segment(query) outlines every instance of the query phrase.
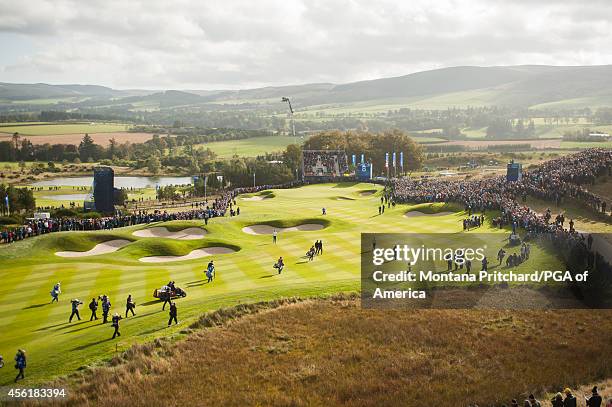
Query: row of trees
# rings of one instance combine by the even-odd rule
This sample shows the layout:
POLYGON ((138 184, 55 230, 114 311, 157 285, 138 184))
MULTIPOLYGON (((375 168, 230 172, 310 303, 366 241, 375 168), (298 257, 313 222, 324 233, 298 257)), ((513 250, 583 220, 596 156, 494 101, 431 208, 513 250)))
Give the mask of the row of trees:
POLYGON ((533 120, 530 120, 527 124, 521 119, 516 120, 498 119, 490 124, 487 128, 486 135, 487 138, 500 139, 516 139, 531 138, 535 136, 535 125, 533 120))
POLYGON ((383 174, 385 166, 385 153, 399 152, 403 152, 404 156, 404 171, 410 171, 415 170, 421 167, 423 162, 423 155, 421 147, 411 138, 405 133, 399 130, 390 130, 378 133, 364 132, 341 132, 337 131, 325 132, 310 137, 304 144, 304 149, 317 150, 345 150, 350 157, 353 154, 358 155, 365 154, 366 160, 372 162, 375 172, 383 174))
MULTIPOLYGON (((175 136, 154 134, 151 140, 141 143, 119 142, 114 138, 110 139, 107 147, 94 143, 96 142, 86 133, 78 146, 70 144, 45 144, 35 145, 28 139, 23 137, 18 133, 14 133, 11 140, 0 141, 0 161, 54 161, 58 162, 65 161, 97 162, 104 159, 113 161, 122 160, 138 162, 140 168, 148 166, 147 160, 152 156, 156 155, 161 160, 168 160, 164 165, 174 165, 171 160, 176 159, 180 161, 180 165, 184 164, 183 156, 192 156, 203 151, 198 145, 213 141, 239 139, 253 137, 269 136, 273 133, 265 131, 258 131, 223 129, 201 129, 198 134, 188 134, 175 136)), ((206 159, 210 158, 212 152, 208 151, 206 159)))

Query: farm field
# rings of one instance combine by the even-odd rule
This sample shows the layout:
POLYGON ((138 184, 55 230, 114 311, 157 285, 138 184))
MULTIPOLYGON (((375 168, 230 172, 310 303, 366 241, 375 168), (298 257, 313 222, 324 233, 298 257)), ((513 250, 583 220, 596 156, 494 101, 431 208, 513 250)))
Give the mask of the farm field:
POLYGON ((254 157, 260 155, 264 155, 267 153, 279 152, 283 150, 290 144, 302 144, 304 139, 302 137, 282 136, 267 136, 265 137, 259 137, 237 140, 220 141, 196 145, 195 147, 200 147, 209 148, 221 158, 230 158, 236 155, 243 157, 254 157))
MULTIPOLYGON (((135 343, 145 342, 160 336, 176 338, 184 335, 180 332, 204 312, 238 304, 295 296, 306 297, 358 291, 360 286, 359 271, 360 233, 375 232, 462 232, 461 221, 466 215, 450 206, 440 204, 412 206, 400 204, 378 217, 376 208, 380 201, 380 187, 372 184, 325 184, 285 190, 275 190, 256 199, 248 196, 236 198, 242 214, 238 217, 215 218, 205 227, 206 235, 192 240, 178 240, 166 237, 153 238, 136 236, 133 231, 164 225, 171 232, 204 227, 201 221, 180 221, 93 232, 65 232, 46 235, 0 247, 0 277, 4 283, 0 290, 0 325, 4 327, 0 342, 0 354, 11 355, 18 348, 26 348, 29 355, 27 384, 42 382, 58 375, 70 373, 82 366, 106 360, 135 343), (111 340, 112 328, 99 322, 89 322, 87 304, 92 297, 108 293, 113 304, 112 312, 124 313, 125 298, 131 293, 137 304, 136 316, 123 321, 119 340, 111 340), (153 291, 171 280, 188 292, 187 298, 177 300, 181 324, 166 328, 168 311, 162 311, 160 302, 152 298, 153 291), (269 223, 279 228, 310 224, 324 229, 280 232, 278 244, 272 244, 270 235, 251 234, 242 228, 269 223), (233 253, 173 262, 145 263, 139 259, 152 256, 183 256, 205 248, 219 248, 233 253), (126 245, 112 253, 80 257, 59 257, 56 252, 84 252, 110 240, 123 240, 126 245), (325 252, 310 263, 303 256, 316 239, 323 239, 325 252), (68 323, 71 298, 78 298, 86 304, 80 308, 83 321, 68 323), (218 274, 213 284, 207 284, 203 272, 209 259, 214 259, 218 274), (63 285, 59 303, 51 305, 49 291, 58 280, 63 285), (428 212, 453 211, 439 216, 405 217, 407 210, 428 212), (279 276, 271 266, 279 256, 284 256, 286 268, 279 276), (322 206, 327 209, 328 215, 320 216, 322 206), (47 351, 52 346, 54 357, 50 358, 47 351)), ((555 267, 559 260, 535 246, 525 267, 555 267)), ((12 369, 1 369, 0 385, 12 381, 12 369)), ((485 225, 476 232, 487 232, 506 233, 485 225)), ((488 256, 493 257, 499 247, 491 247, 488 256)))
POLYGON ((37 136, 60 135, 68 134, 91 133, 109 133, 125 131, 129 129, 129 125, 125 124, 107 123, 52 123, 36 124, 26 125, 24 122, 24 125, 5 126, 0 124, 0 133, 6 133, 11 135, 16 132, 23 136, 37 136))
MULTIPOLYGON (((93 140, 97 144, 108 146, 110 139, 115 138, 120 143, 130 142, 131 143, 142 143, 153 138, 153 133, 147 133, 120 131, 111 131, 113 132, 93 133, 87 133, 93 140)), ((43 135, 28 137, 27 135, 19 133, 23 138, 27 138, 33 144, 68 144, 79 145, 85 134, 86 133, 63 134, 43 135)), ((0 141, 11 140, 13 134, 5 134, 0 131, 0 141)))

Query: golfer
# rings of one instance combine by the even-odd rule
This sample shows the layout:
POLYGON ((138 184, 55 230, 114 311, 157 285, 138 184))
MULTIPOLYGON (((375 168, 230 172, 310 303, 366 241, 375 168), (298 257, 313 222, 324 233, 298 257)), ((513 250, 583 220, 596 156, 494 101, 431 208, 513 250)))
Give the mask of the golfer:
POLYGON ((114 332, 112 338, 113 339, 117 336, 121 336, 120 332, 119 331, 119 321, 123 318, 117 313, 115 313, 112 318, 112 327, 114 328, 114 332))
POLYGON ((276 244, 277 240, 277 235, 278 233, 276 229, 274 229, 272 235, 273 239, 273 243, 276 244))
POLYGON ((169 327, 174 319, 175 324, 178 324, 177 317, 177 308, 175 302, 171 302, 169 314, 169 318, 168 325, 169 327))
POLYGON ((15 368, 19 370, 19 372, 15 379, 15 383, 19 380, 24 378, 24 371, 26 367, 26 357, 25 350, 19 349, 15 357, 16 365, 15 363, 15 368))

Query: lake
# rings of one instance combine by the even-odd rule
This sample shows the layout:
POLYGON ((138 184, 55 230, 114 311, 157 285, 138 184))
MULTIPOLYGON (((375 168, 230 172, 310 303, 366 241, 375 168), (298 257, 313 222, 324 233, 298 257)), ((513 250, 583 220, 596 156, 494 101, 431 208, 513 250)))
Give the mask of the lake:
MULTIPOLYGON (((153 188, 157 185, 161 186, 191 184, 193 179, 190 177, 152 177, 130 176, 116 176, 114 179, 114 186, 117 188, 153 188)), ((81 186, 86 187, 91 187, 93 184, 93 176, 86 176, 82 177, 64 177, 41 180, 32 183, 31 186, 73 186, 77 187, 81 186)))

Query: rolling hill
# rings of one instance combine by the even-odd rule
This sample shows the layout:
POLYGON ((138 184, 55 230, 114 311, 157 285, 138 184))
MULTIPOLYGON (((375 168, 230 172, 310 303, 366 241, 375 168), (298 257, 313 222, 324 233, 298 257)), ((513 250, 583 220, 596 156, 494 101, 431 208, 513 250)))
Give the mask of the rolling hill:
POLYGON ((281 96, 289 96, 298 108, 335 104, 377 103, 404 104, 410 107, 436 108, 491 105, 521 107, 537 106, 543 108, 612 106, 612 65, 594 66, 549 66, 525 65, 485 67, 467 66, 445 68, 420 72, 397 77, 376 79, 343 84, 322 83, 269 87, 240 90, 169 90, 165 91, 119 90, 93 85, 0 84, 0 99, 8 102, 29 100, 79 97, 100 100, 100 104, 156 104, 161 108, 171 108, 175 106, 200 105, 214 107, 220 104, 252 104, 259 106, 278 103, 281 96))

